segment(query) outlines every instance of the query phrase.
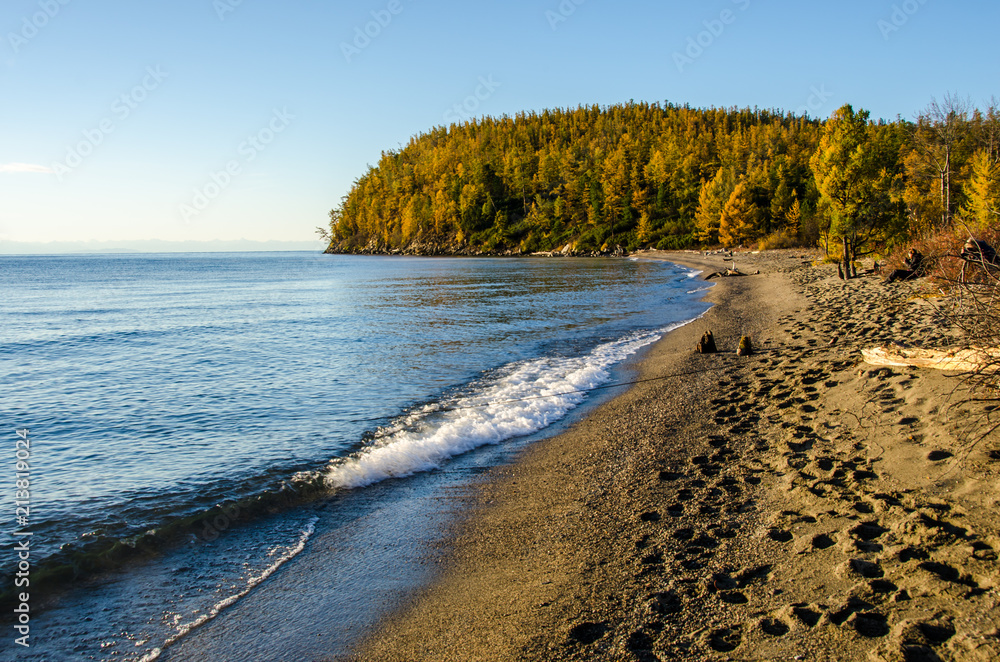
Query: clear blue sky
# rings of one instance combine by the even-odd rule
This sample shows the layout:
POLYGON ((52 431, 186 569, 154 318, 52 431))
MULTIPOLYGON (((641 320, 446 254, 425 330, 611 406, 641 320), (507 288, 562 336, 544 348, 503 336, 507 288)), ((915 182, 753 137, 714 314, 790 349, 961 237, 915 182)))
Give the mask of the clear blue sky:
POLYGON ((522 110, 642 101, 667 101, 695 106, 754 106, 800 111, 824 118, 845 102, 869 109, 876 118, 914 118, 933 98, 956 92, 981 107, 998 94, 1000 4, 993 0, 840 0, 833 2, 758 0, 664 1, 552 0, 366 0, 355 2, 304 0, 4 0, 0 9, 0 113, 0 241, 101 240, 309 240, 353 182, 386 149, 397 148, 415 134, 463 115, 510 115, 522 110))

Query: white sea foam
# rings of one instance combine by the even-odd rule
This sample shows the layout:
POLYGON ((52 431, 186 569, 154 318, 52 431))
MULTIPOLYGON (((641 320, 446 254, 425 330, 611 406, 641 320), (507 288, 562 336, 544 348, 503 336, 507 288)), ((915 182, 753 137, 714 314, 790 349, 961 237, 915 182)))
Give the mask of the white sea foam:
POLYGON ((285 549, 277 549, 272 551, 272 556, 278 557, 258 574, 250 577, 244 587, 238 592, 225 598, 214 605, 208 611, 190 622, 178 625, 176 631, 163 644, 142 657, 138 662, 151 662, 158 659, 166 648, 172 645, 195 629, 214 618, 222 611, 244 597, 254 588, 269 577, 283 565, 301 552, 314 531, 319 517, 312 517, 301 532, 297 541, 285 549))
POLYGON ((347 458, 334 461, 325 478, 329 487, 350 489, 368 485, 393 477, 401 477, 437 468, 448 459, 481 446, 533 433, 560 419, 584 400, 587 390, 606 384, 610 377, 610 368, 645 346, 654 342, 667 332, 694 320, 687 320, 653 332, 644 332, 598 346, 580 358, 542 358, 510 364, 491 380, 473 386, 472 393, 455 398, 452 402, 430 405, 403 418, 377 435, 370 446, 347 458))

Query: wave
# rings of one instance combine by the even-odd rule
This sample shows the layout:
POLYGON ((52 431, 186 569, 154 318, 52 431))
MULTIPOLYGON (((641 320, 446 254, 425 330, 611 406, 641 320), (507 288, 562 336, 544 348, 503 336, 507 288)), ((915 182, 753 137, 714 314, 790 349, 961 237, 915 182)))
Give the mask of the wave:
MULTIPOLYGON (((288 478, 288 473, 277 470, 255 480, 238 496, 228 483, 186 502, 181 494, 169 507, 129 511, 137 523, 126 530, 103 534, 85 533, 76 540, 62 545, 52 553, 42 552, 33 566, 31 581, 33 586, 56 588, 92 575, 116 569, 128 562, 157 556, 168 546, 199 541, 211 542, 229 528, 253 521, 262 516, 308 503, 330 493, 318 471, 300 471, 288 478)), ((12 603, 16 593, 13 580, 14 566, 0 571, 0 609, 12 603)))
MULTIPOLYGON (((58 585, 75 578, 114 569, 126 561, 149 557, 165 546, 191 540, 211 540, 221 520, 226 527, 321 498, 333 490, 358 488, 389 479, 437 469, 451 458, 477 448, 536 433, 559 420, 586 400, 588 390, 610 386, 612 367, 673 329, 689 324, 695 317, 654 330, 642 331, 599 345, 580 357, 550 356, 513 362, 454 393, 408 411, 375 432, 357 452, 324 465, 281 467, 242 481, 238 487, 225 480, 209 489, 202 487, 195 497, 183 490, 165 500, 161 494, 153 504, 137 504, 128 511, 127 525, 103 524, 40 557, 33 583, 58 585)), ((5 566, 0 573, 0 587, 7 582, 11 574, 5 566)), ((11 598, 12 592, 0 589, 0 604, 11 598)))
POLYGON ((391 478, 403 477, 438 468, 448 459, 479 447, 534 433, 562 418, 584 400, 587 392, 610 381, 612 367, 665 334, 696 319, 692 318, 654 331, 639 332, 616 341, 601 344, 584 356, 571 358, 546 357, 512 363, 499 370, 495 375, 472 385, 468 392, 444 401, 424 406, 402 417, 389 426, 378 431, 370 445, 348 457, 335 459, 326 472, 325 483, 333 489, 352 489, 369 485, 391 478))
POLYGON ((147 654, 140 658, 139 662, 151 662, 158 659, 166 648, 174 644, 195 629, 216 617, 219 613, 237 602, 248 594, 257 586, 269 577, 282 566, 301 552, 314 532, 318 517, 312 517, 301 532, 297 541, 292 545, 279 554, 276 549, 277 559, 258 574, 249 578, 243 588, 235 594, 229 596, 213 605, 209 610, 192 621, 178 626, 176 632, 172 635, 159 647, 155 648, 147 654))

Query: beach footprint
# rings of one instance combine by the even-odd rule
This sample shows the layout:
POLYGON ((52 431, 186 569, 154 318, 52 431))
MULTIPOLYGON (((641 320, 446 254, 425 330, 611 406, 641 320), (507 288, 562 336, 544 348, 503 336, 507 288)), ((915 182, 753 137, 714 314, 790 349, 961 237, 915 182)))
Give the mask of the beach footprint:
POLYGON ((861 636, 867 638, 875 638, 887 636, 890 632, 886 615, 872 611, 866 612, 856 612, 849 617, 846 624, 851 627, 861 636))
POLYGON ((803 603, 797 603, 792 605, 791 611, 793 616, 802 624, 809 628, 815 627, 820 621, 822 616, 822 612, 811 605, 803 603))
POLYGON ((737 649, 742 642, 742 635, 739 626, 731 626, 731 627, 715 629, 708 633, 706 642, 709 648, 717 652, 724 653, 728 653, 737 649))
POLYGON ((767 535, 771 540, 782 543, 792 542, 794 535, 786 530, 779 528, 770 528, 767 535))
POLYGON ((764 634, 774 637, 781 637, 785 635, 790 631, 790 625, 781 619, 776 617, 769 616, 763 618, 758 622, 758 626, 764 634))
POLYGON ((569 632, 568 636, 571 642, 586 645, 592 644, 603 637, 610 629, 609 625, 604 622, 582 622, 572 627, 569 632))

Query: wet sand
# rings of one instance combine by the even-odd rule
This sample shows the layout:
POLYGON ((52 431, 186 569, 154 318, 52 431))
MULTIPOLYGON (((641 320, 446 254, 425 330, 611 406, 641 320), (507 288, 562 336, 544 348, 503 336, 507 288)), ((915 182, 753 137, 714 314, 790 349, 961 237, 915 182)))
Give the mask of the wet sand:
MULTIPOLYGON (((479 492, 473 514, 453 533, 438 579, 375 632, 355 656, 363 661, 462 660, 992 660, 1000 657, 1000 570, 996 550, 1000 549, 1000 442, 995 435, 974 443, 977 408, 958 406, 957 380, 937 371, 864 365, 859 349, 904 337, 917 346, 942 347, 953 341, 926 300, 912 297, 921 284, 882 285, 874 277, 843 283, 830 266, 811 266, 817 255, 799 250, 736 256, 737 268, 760 275, 720 279, 707 298, 716 304, 703 319, 671 333, 653 347, 638 365, 638 383, 562 434, 530 447, 516 464, 496 469, 479 492), (713 330, 720 354, 698 355, 692 349, 704 331, 713 330), (734 355, 740 335, 750 335, 758 351, 748 358, 734 355)), ((647 256, 717 272, 726 266, 720 256, 651 252, 647 256)))

